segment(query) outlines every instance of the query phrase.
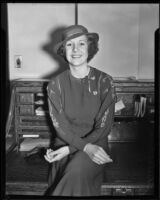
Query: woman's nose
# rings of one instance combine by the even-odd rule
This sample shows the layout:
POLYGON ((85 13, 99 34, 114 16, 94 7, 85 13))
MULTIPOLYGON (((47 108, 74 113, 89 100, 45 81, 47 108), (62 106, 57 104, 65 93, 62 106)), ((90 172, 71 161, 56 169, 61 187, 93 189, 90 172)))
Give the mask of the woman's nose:
POLYGON ((79 45, 75 44, 73 46, 73 51, 77 51, 78 50, 78 46, 79 45))

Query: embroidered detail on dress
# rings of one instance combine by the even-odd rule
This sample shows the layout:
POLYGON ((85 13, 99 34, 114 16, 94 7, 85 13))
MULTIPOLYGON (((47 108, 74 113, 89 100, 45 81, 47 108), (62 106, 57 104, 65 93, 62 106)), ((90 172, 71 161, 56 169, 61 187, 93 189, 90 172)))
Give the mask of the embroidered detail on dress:
POLYGON ((105 123, 102 122, 100 126, 102 129, 105 125, 105 123))
POLYGON ((60 93, 61 95, 61 88, 59 78, 58 79, 58 85, 60 93))
POLYGON ((57 128, 59 128, 59 124, 56 119, 52 112, 52 109, 50 101, 49 104, 49 106, 50 110, 49 108, 50 112, 49 112, 54 126, 57 128))
POLYGON ((107 76, 105 76, 102 81, 105 82, 106 82, 107 76))
POLYGON ((50 93, 51 95, 56 93, 51 89, 50 88, 50 93))
POLYGON ((102 72, 101 71, 100 76, 98 80, 98 92, 100 93, 101 84, 100 84, 102 76, 102 72))
MULTIPOLYGON (((57 81, 58 81, 58 88, 61 96, 62 93, 61 90, 60 82, 59 77, 57 81)), ((62 105, 61 98, 59 100, 60 106, 62 109, 62 105)))
POLYGON ((88 78, 88 88, 90 93, 91 93, 90 80, 88 78))
POLYGON ((113 92, 112 94, 112 98, 115 100, 116 100, 116 96, 113 92))
POLYGON ((103 93, 107 93, 108 92, 108 88, 106 88, 103 93))
POLYGON ((59 124, 56 120, 56 118, 53 119, 52 117, 53 125, 57 128, 59 128, 59 124))
POLYGON ((106 119, 109 112, 109 107, 105 112, 103 117, 102 118, 102 122, 100 126, 103 127, 105 126, 106 119))
POLYGON ((55 81, 50 82, 52 83, 53 86, 55 83, 55 81))
POLYGON ((95 80, 95 76, 89 78, 92 80, 95 80))
POLYGON ((99 93, 97 91, 93 91, 93 94, 96 95, 99 93))
POLYGON ((63 111, 62 107, 59 111, 59 113, 62 113, 63 111))
POLYGON ((115 101, 117 101, 117 95, 116 97, 115 87, 112 81, 111 89, 112 95, 112 99, 115 101))

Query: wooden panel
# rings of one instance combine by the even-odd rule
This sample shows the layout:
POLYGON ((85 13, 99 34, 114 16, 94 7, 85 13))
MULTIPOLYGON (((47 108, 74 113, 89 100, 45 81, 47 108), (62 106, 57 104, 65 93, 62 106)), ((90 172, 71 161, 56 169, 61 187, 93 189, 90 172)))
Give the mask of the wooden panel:
POLYGON ((6 192, 7 194, 20 195, 43 195, 46 190, 48 185, 47 181, 49 165, 44 159, 43 156, 43 151, 38 154, 30 158, 25 158, 25 152, 20 152, 12 151, 7 155, 6 170, 6 192))
POLYGON ((16 107, 16 114, 19 115, 26 115, 33 116, 35 113, 34 109, 34 105, 20 105, 16 107))
POLYGON ((32 93, 37 92, 43 92, 43 88, 41 87, 31 87, 27 86, 29 87, 16 87, 16 92, 34 92, 32 93))
POLYGON ((113 126, 112 127, 111 131, 108 137, 110 143, 112 141, 121 142, 136 141, 137 138, 139 133, 139 126, 137 122, 127 122, 124 121, 120 122, 114 122, 113 126))
POLYGON ((137 141, 138 142, 109 143, 109 148, 108 152, 111 157, 113 161, 113 162, 108 164, 105 169, 105 173, 103 182, 107 184, 107 185, 111 184, 116 185, 132 184, 143 185, 148 185, 148 184, 153 186, 154 182, 154 174, 155 176, 154 169, 154 144, 152 140, 151 139, 151 135, 149 135, 149 136, 145 141, 143 138, 143 146, 141 140, 137 141))
POLYGON ((114 80, 115 87, 123 87, 121 88, 126 87, 137 87, 141 88, 145 87, 154 89, 154 81, 150 81, 152 82, 148 81, 145 81, 141 80, 143 81, 133 80, 126 80, 128 81, 124 80, 114 80))
POLYGON ((126 196, 130 195, 130 196, 134 195, 134 189, 132 188, 114 188, 113 190, 113 194, 111 195, 116 196, 126 196))
POLYGON ((6 195, 44 195, 46 190, 47 190, 48 184, 46 183, 37 183, 27 182, 29 183, 25 182, 7 182, 6 185, 6 195))
POLYGON ((35 117, 29 116, 17 116, 17 121, 18 119, 19 126, 49 126, 49 119, 47 117, 43 116, 33 116, 35 117))
MULTIPOLYGON (((35 94, 31 93, 27 92, 29 93, 22 93, 17 94, 17 103, 24 104, 33 104, 34 102, 34 95, 35 94)), ((24 90, 22 91, 24 92, 24 90)))
POLYGON ((28 158, 25 157, 26 153, 27 152, 20 152, 12 151, 7 155, 6 164, 6 178, 7 182, 11 183, 12 182, 21 182, 42 183, 47 183, 48 168, 49 166, 48 161, 47 163, 43 157, 43 156, 45 152, 43 151, 38 151, 40 152, 32 157, 28 158))
POLYGON ((140 87, 134 86, 136 87, 118 87, 116 88, 116 92, 124 92, 129 93, 127 92, 131 93, 130 92, 136 93, 140 93, 143 94, 153 92, 153 88, 144 87, 140 87))
POLYGON ((104 196, 131 196, 148 195, 154 195, 154 189, 153 185, 150 184, 146 185, 148 184, 120 184, 122 185, 118 184, 114 184, 110 183, 112 184, 102 184, 101 189, 101 195, 104 196))

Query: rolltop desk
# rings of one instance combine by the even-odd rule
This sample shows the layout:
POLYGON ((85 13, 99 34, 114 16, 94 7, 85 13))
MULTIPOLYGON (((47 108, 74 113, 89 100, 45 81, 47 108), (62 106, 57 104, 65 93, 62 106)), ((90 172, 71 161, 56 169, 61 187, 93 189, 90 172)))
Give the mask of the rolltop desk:
MULTIPOLYGON (((125 196, 154 195, 154 189, 154 126, 154 82, 147 80, 135 80, 127 79, 123 80, 114 80, 117 97, 117 102, 121 102, 125 108, 115 112, 114 124, 108 138, 109 140, 109 152, 113 160, 113 162, 106 167, 103 183, 101 186, 101 195, 106 196, 125 196)), ((49 115, 46 94, 46 88, 49 80, 39 80, 21 79, 19 80, 12 81, 12 92, 9 116, 8 118, 6 131, 8 136, 7 141, 12 139, 12 143, 10 147, 6 152, 6 194, 9 195, 15 194, 32 195, 44 195, 47 188, 47 180, 49 165, 43 158, 38 157, 36 163, 36 157, 33 162, 25 157, 26 151, 21 150, 21 143, 27 138, 44 139, 51 139, 51 133, 54 131, 52 125, 49 115)))

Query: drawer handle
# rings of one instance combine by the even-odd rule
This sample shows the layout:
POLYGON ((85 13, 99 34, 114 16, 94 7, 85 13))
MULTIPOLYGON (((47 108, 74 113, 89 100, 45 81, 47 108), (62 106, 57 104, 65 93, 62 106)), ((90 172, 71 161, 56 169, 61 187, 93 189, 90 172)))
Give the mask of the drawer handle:
POLYGON ((128 188, 116 188, 116 193, 126 194, 127 193, 131 193, 132 191, 132 189, 128 188))

